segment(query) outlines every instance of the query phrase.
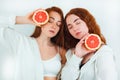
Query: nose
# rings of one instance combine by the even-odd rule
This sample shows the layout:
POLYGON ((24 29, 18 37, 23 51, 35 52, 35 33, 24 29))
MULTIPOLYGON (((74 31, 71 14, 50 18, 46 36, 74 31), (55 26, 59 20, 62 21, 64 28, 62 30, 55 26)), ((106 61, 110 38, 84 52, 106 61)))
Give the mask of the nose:
POLYGON ((73 26, 73 30, 76 31, 77 29, 77 27, 75 26, 73 26))
POLYGON ((52 28, 56 28, 56 23, 52 23, 52 28))

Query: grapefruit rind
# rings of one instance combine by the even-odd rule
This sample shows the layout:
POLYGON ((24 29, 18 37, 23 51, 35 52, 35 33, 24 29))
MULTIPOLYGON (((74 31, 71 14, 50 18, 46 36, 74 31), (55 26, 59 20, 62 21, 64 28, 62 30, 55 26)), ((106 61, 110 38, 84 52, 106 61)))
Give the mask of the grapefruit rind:
POLYGON ((46 11, 42 9, 40 10, 35 11, 32 18, 34 22, 38 25, 42 25, 47 23, 49 19, 49 15, 48 15, 47 11, 46 11), (46 20, 42 22, 38 22, 35 18, 38 12, 42 12, 45 13, 46 17, 46 20))
POLYGON ((87 49, 92 50, 97 50, 101 45, 101 41, 100 37, 96 34, 90 34, 85 40, 85 45, 87 49), (90 38, 92 37, 94 37, 91 41, 90 38), (96 40, 95 41, 95 39, 96 39, 96 40), (90 41, 89 42, 89 40, 90 40, 90 41), (90 46, 91 45, 93 46, 90 46))

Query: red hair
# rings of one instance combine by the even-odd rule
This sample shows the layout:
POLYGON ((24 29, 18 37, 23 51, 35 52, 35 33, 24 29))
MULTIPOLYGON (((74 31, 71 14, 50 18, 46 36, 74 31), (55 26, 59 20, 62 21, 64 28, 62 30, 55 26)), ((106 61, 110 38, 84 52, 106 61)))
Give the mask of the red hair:
MULTIPOLYGON (((87 26, 89 30, 89 33, 91 33, 99 35, 103 43, 106 44, 106 41, 104 37, 101 32, 100 28, 95 19, 89 12, 90 11, 85 10, 87 9, 81 8, 76 8, 72 9, 67 13, 65 17, 65 22, 66 20, 66 19, 69 15, 73 14, 77 16, 86 23, 87 26)), ((69 32, 66 24, 65 26, 65 30, 64 31, 66 32, 65 37, 65 45, 66 49, 73 48, 74 48, 79 41, 80 40, 76 39, 73 37, 72 36, 69 32)))

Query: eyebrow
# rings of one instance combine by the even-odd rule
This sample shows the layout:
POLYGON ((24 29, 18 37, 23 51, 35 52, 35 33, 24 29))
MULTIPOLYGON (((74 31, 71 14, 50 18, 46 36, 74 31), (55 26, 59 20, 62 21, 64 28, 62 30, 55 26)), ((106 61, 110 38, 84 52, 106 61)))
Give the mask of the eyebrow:
POLYGON ((55 20, 55 18, 51 17, 50 18, 54 20, 55 20))
MULTIPOLYGON (((78 20, 80 19, 78 18, 74 20, 73 23, 74 23, 78 20)), ((72 25, 70 24, 66 25, 68 26, 72 25)))
POLYGON ((73 23, 77 21, 78 20, 80 19, 78 18, 74 20, 73 23))
MULTIPOLYGON (((54 20, 56 19, 53 17, 49 17, 54 20)), ((63 21, 59 21, 57 22, 61 22, 63 21)))

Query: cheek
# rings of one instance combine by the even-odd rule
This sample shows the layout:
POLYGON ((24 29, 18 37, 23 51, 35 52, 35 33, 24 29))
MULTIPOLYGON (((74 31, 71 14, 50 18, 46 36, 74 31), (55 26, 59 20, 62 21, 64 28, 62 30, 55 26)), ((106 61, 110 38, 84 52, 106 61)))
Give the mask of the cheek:
POLYGON ((74 31, 73 30, 69 30, 69 33, 72 35, 74 35, 74 31))
POLYGON ((58 27, 55 31, 56 35, 60 30, 58 27))
POLYGON ((42 31, 44 31, 44 27, 42 25, 41 30, 42 31))
POLYGON ((85 32, 88 32, 88 28, 86 24, 82 25, 85 26, 83 28, 85 29, 82 29, 87 31, 85 32))
POLYGON ((88 28, 86 26, 85 31, 88 32, 89 32, 88 28))
POLYGON ((60 27, 58 27, 57 29, 58 33, 60 31, 60 27))

